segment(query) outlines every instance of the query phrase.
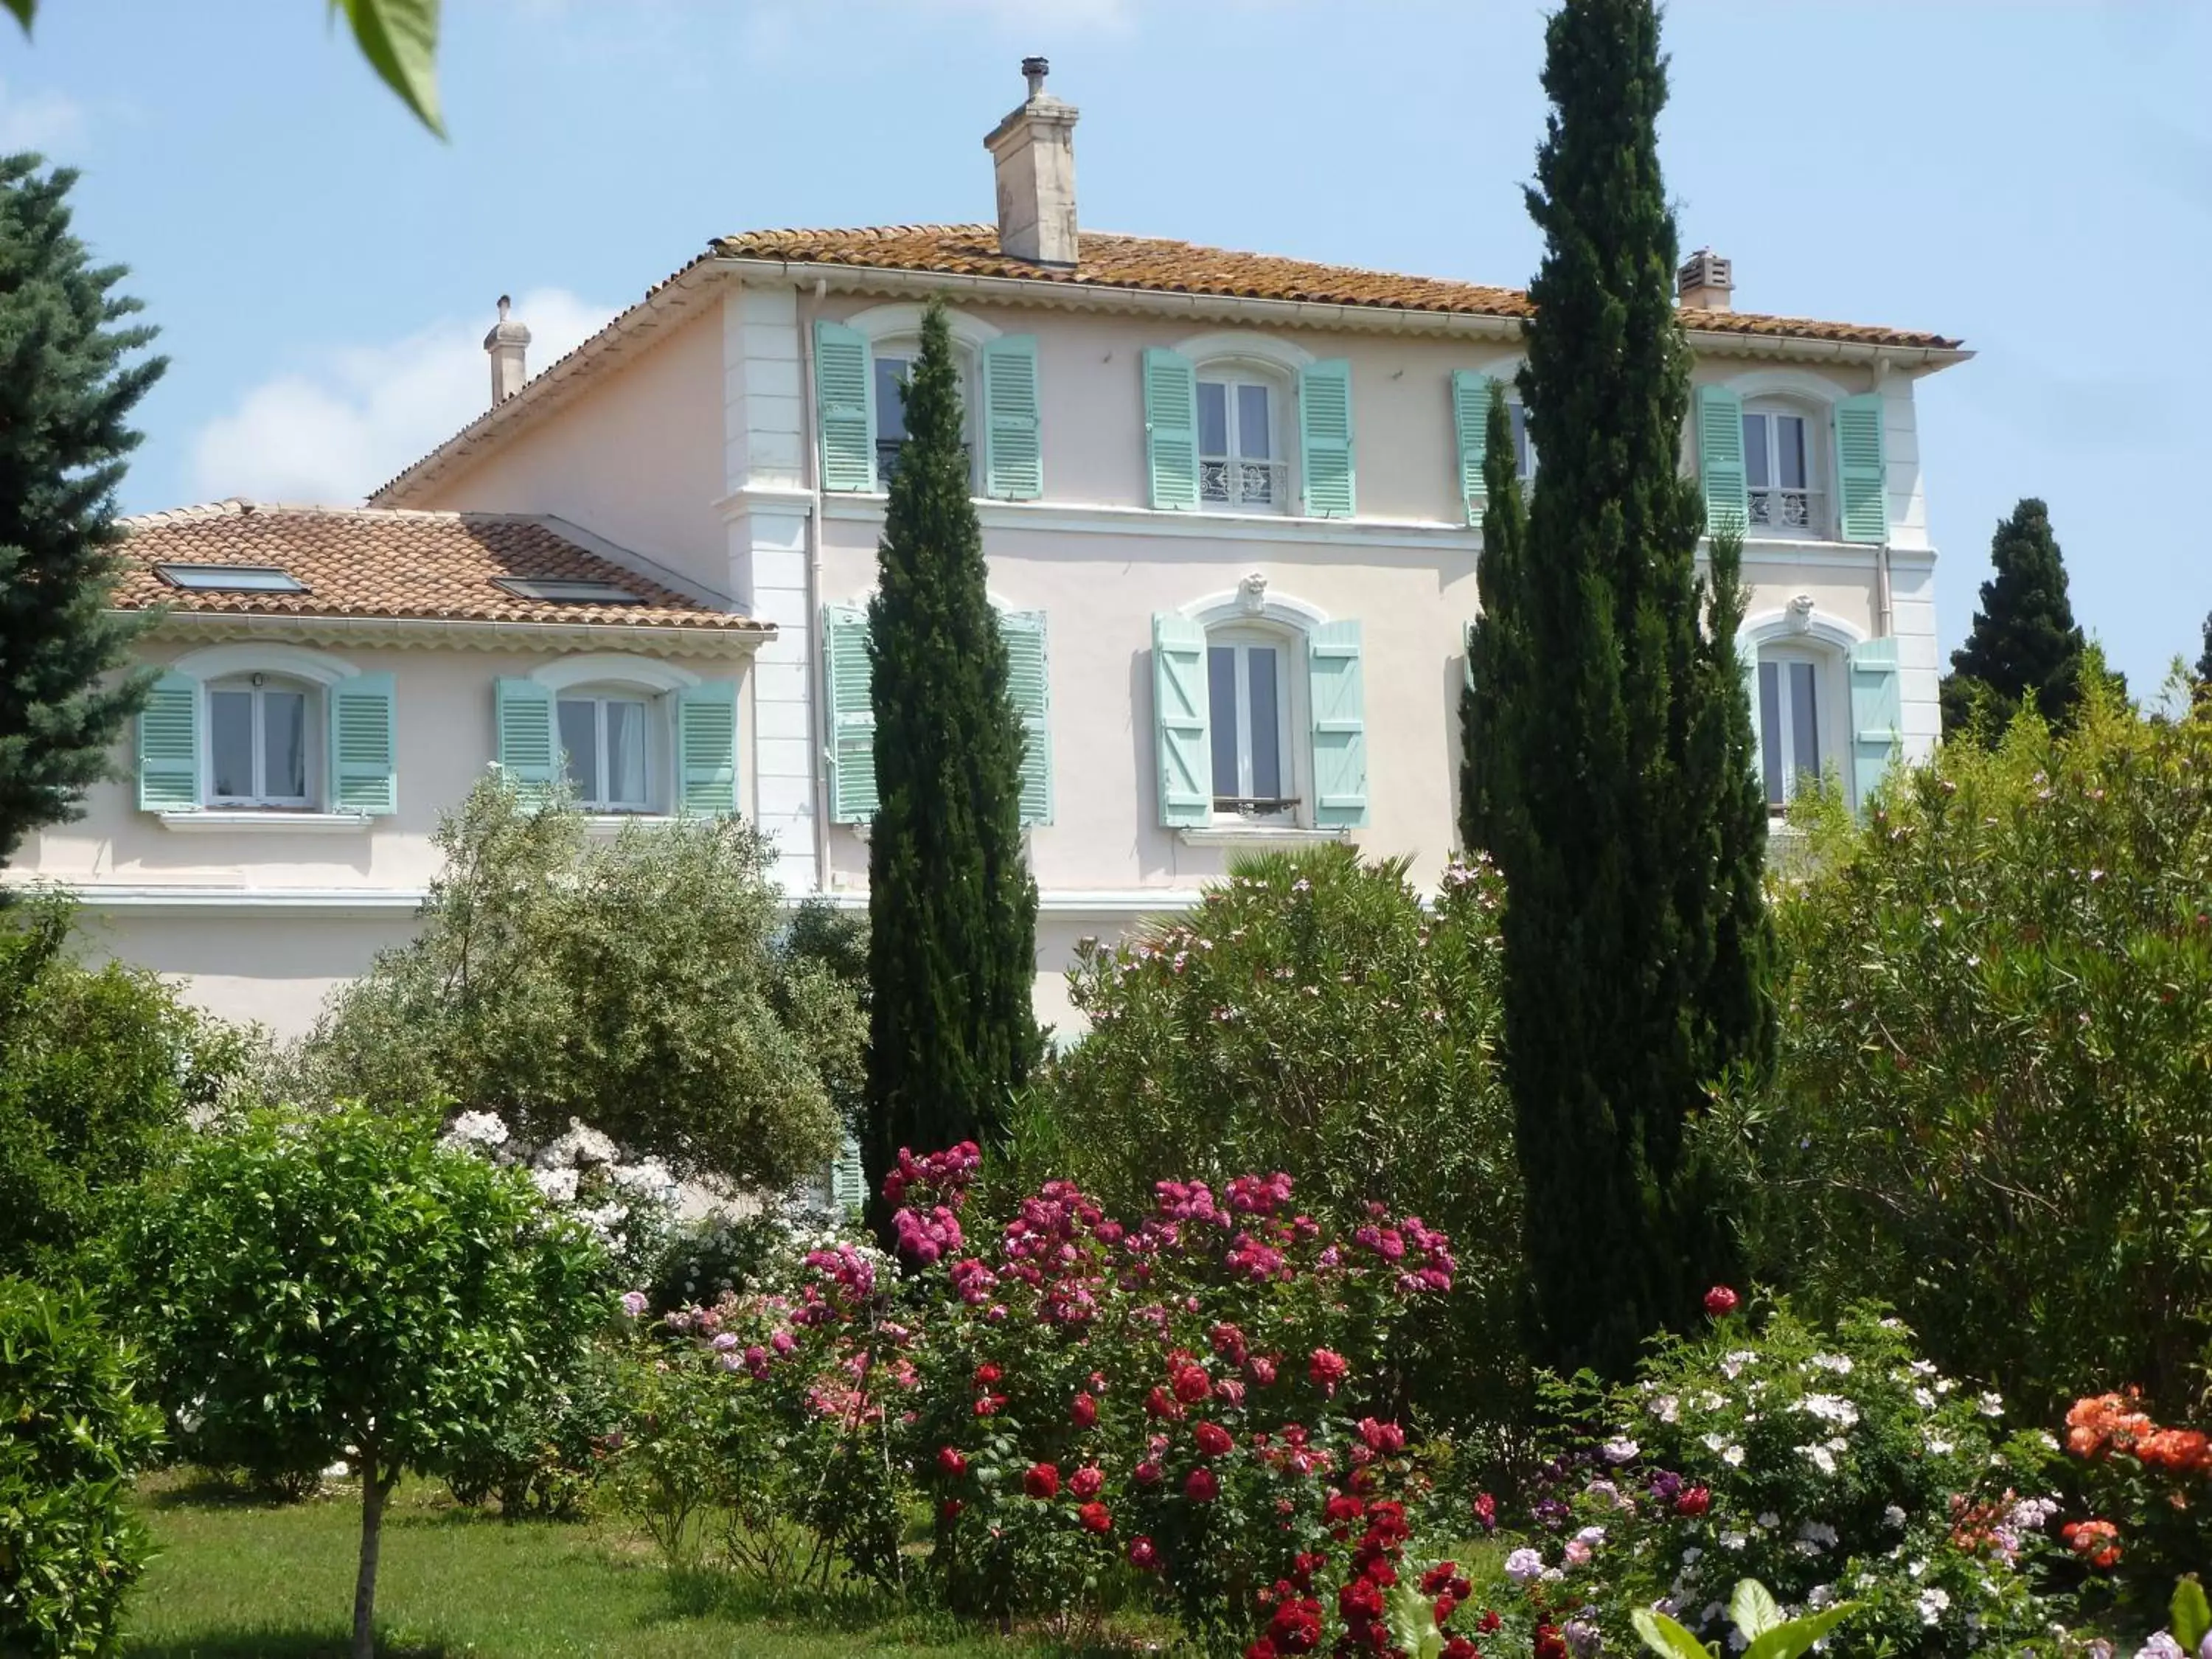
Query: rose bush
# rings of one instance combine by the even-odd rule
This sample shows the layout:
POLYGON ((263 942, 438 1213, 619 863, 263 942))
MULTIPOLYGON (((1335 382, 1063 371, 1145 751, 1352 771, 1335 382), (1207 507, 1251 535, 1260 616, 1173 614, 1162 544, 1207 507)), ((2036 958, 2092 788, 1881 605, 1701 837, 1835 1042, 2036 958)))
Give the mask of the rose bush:
POLYGON ((2212 1548, 2212 1526, 2206 1519, 2212 1499, 2212 1439, 2200 1430, 2160 1423, 2150 1414, 2138 1390, 2130 1389, 2081 1398, 2067 1412, 2065 1444, 2086 1511, 2064 1524, 2061 1537, 2088 1576, 2091 1601, 2117 1607, 2121 1623, 2142 1626, 2178 1574, 2197 1571, 2212 1548))

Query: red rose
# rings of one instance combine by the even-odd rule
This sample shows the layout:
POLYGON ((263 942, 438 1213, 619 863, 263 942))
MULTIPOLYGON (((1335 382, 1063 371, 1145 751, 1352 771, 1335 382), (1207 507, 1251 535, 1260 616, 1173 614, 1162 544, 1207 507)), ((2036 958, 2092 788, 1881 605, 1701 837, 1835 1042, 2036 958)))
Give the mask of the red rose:
POLYGON ((963 1476, 967 1471, 968 1462, 963 1454, 956 1449, 949 1446, 941 1449, 937 1456, 938 1468, 945 1474, 955 1479, 963 1476))
POLYGON ((1200 1422, 1194 1429, 1194 1437, 1200 1455, 1211 1458, 1224 1455, 1233 1449, 1233 1438, 1226 1430, 1212 1422, 1200 1422))
POLYGON ((1133 1472, 1133 1478, 1139 1485, 1151 1486, 1158 1484, 1164 1477, 1164 1470, 1158 1461, 1149 1458, 1139 1462, 1133 1472))
POLYGON ((1191 1501, 1197 1503, 1211 1503, 1219 1496, 1219 1482, 1211 1469, 1200 1468, 1192 1470, 1184 1484, 1184 1495, 1191 1501))
POLYGON ((1442 1654, 1442 1659, 1482 1659, 1480 1651, 1472 1641, 1463 1635, 1454 1634, 1449 1638, 1442 1654))
POLYGON ((1434 1603, 1433 1613, 1436 1623, 1440 1626, 1450 1619, 1458 1604, 1455 1598, 1448 1594, 1437 1596, 1434 1603))
POLYGON ((1102 1490, 1104 1478, 1102 1470, 1095 1466, 1086 1466, 1079 1469, 1069 1478, 1068 1487, 1073 1495, 1079 1498, 1088 1499, 1093 1498, 1102 1490))
POLYGON ((1394 1453, 1403 1449, 1405 1443, 1404 1431, 1395 1422, 1381 1422, 1370 1416, 1361 1419, 1358 1425, 1358 1431, 1367 1447, 1376 1453, 1394 1453))
POLYGON ((1419 1581, 1422 1594, 1433 1596, 1445 1591, 1457 1573, 1457 1563, 1447 1560, 1440 1562, 1426 1571, 1419 1581))
POLYGON ((1332 1397, 1336 1388, 1349 1373, 1349 1363, 1342 1355, 1326 1348, 1316 1348, 1310 1355, 1307 1371, 1310 1381, 1332 1397))
POLYGON ((994 1414, 1005 1402, 1005 1397, 986 1394, 978 1398, 974 1404, 974 1414, 978 1417, 988 1417, 994 1414))
POLYGON ((1257 1638, 1244 1650, 1243 1659, 1278 1659, 1279 1650, 1273 1643, 1266 1636, 1257 1638))
POLYGON ((940 1504, 939 1512, 940 1516, 948 1522, 956 1518, 961 1514, 964 1507, 963 1502, 957 1499, 947 1499, 940 1504))
POLYGON ((1269 1623, 1267 1633, 1279 1652, 1287 1655, 1301 1655, 1313 1652, 1319 1647, 1322 1635, 1319 1604, 1310 1598, 1296 1597, 1284 1600, 1277 1607, 1269 1623))
POLYGON ((1479 1494, 1474 1501, 1474 1512, 1478 1521, 1486 1533, 1494 1531, 1497 1526, 1496 1511, 1496 1500, 1492 1495, 1486 1492, 1479 1494))
POLYGON ((987 1389, 999 1382, 1002 1377, 1001 1369, 994 1364, 986 1363, 978 1366, 974 1374, 974 1380, 979 1387, 987 1389))
POLYGON ((1090 1393, 1079 1393, 1073 1399, 1071 1407, 1071 1419, 1079 1427, 1086 1429, 1095 1425, 1097 1417, 1097 1401, 1090 1393))
POLYGON ((1340 1493, 1330 1496, 1325 1504, 1325 1518, 1331 1526, 1346 1525, 1358 1518, 1364 1511, 1364 1506, 1358 1498, 1347 1494, 1340 1493))
POLYGON ((1176 1369, 1172 1376, 1173 1393, 1176 1400, 1186 1404, 1195 1404, 1209 1397, 1212 1392, 1211 1381, 1204 1369, 1195 1364, 1188 1364, 1176 1369))
POLYGON ((1728 1285, 1717 1285, 1708 1290, 1704 1297, 1704 1309, 1710 1316, 1717 1319, 1734 1312, 1739 1305, 1740 1298, 1737 1292, 1728 1285))
POLYGON ((1164 1387, 1156 1385, 1147 1394, 1145 1410, 1151 1415, 1169 1419, 1179 1419, 1185 1414, 1183 1407, 1177 1402, 1164 1387))
POLYGON ((1159 1563, 1158 1552, 1152 1540, 1147 1535, 1139 1535, 1131 1541, 1127 1550, 1127 1559, 1133 1565, 1140 1571, 1150 1571, 1157 1569, 1159 1563))
POLYGON ((1112 1520, 1110 1511, 1103 1503, 1094 1501, 1083 1504, 1078 1512, 1079 1522, 1085 1529, 1096 1534, 1103 1534, 1111 1530, 1112 1520))
POLYGON ((1705 1515, 1710 1508, 1711 1496, 1708 1487, 1701 1485, 1686 1487, 1678 1495, 1674 1507, 1677 1515, 1685 1517, 1695 1517, 1705 1515))
POLYGON ((1347 1620, 1379 1618, 1382 1610, 1382 1588, 1370 1578, 1364 1576, 1346 1583, 1339 1590, 1339 1612, 1347 1620))
POLYGON ((1495 1610, 1486 1609, 1478 1621, 1478 1630, 1482 1633, 1493 1633, 1502 1626, 1502 1617, 1495 1610))
POLYGON ((1253 1356, 1245 1362, 1243 1369, 1253 1383, 1262 1388, 1272 1386, 1276 1380, 1279 1361, 1274 1356, 1253 1356))
POLYGON ((1035 1498, 1047 1500, 1056 1498, 1060 1486, 1060 1476, 1056 1467, 1051 1464, 1040 1462, 1032 1465, 1024 1476, 1024 1487, 1028 1495, 1035 1498))

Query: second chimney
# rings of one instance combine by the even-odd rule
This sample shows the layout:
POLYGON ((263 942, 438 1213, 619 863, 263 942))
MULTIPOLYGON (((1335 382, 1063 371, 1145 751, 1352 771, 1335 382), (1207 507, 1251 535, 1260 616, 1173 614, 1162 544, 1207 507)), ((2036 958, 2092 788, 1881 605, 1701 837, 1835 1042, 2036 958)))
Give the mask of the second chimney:
POLYGON ((1732 288, 1732 262, 1707 248, 1698 250, 1682 264, 1677 275, 1679 304, 1686 308, 1723 312, 1731 310, 1732 288))
POLYGON ((518 393, 526 381, 526 353, 532 336, 522 322, 510 318, 511 298, 504 294, 497 301, 498 320, 484 338, 483 346, 490 358, 491 403, 495 407, 518 393))
POLYGON ((1078 259, 1078 238, 1073 137, 1079 111, 1044 91, 1048 60, 1036 56, 1024 59, 1022 69, 1030 89, 1024 103, 1008 114, 983 141, 995 160, 998 228, 1001 252, 1011 257, 1047 265, 1073 266, 1078 259))

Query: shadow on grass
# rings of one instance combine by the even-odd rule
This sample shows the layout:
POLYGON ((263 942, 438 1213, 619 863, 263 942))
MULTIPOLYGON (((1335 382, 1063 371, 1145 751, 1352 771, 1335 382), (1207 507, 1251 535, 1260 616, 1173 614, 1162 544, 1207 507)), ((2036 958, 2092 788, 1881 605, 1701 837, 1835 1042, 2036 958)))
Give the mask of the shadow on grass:
MULTIPOLYGON (((204 1632, 173 1640, 130 1641, 125 1650, 130 1659, 346 1659, 350 1646, 346 1638, 328 1632, 295 1628, 204 1632)), ((380 1640, 377 1648, 378 1659, 447 1659, 457 1652, 442 1644, 427 1646, 394 1645, 380 1640)))
POLYGON ((951 1646, 988 1632, 1027 1638, 1023 1651, 1056 1656, 1056 1659, 1127 1659, 1138 1638, 1115 1631, 1086 1643, 1035 1627, 1006 1632, 965 1620, 918 1599, 902 1601, 896 1592, 860 1583, 823 1589, 778 1590, 750 1576, 704 1569, 669 1572, 665 1617, 873 1637, 878 1644, 951 1646))
POLYGON ((204 1469, 190 1468, 143 1481, 138 1491, 143 1502, 154 1510, 273 1510, 303 1509, 327 1498, 315 1494, 293 1495, 204 1469))

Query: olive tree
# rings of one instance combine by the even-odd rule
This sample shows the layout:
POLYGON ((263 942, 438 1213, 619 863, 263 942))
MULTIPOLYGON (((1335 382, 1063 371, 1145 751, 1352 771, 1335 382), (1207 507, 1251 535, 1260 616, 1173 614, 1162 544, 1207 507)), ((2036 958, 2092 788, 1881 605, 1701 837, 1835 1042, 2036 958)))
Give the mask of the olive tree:
POLYGON ((579 1224, 550 1212, 526 1176, 439 1140, 434 1116, 349 1107, 315 1116, 264 1111, 191 1142, 174 1171, 153 1182, 119 1237, 120 1265, 133 1280, 131 1310, 186 1454, 217 1462, 316 1469, 343 1456, 360 1472, 363 1519, 351 1651, 370 1659, 381 1519, 388 1492, 404 1472, 437 1473, 454 1453, 490 1434, 583 1361, 591 1332, 609 1316, 598 1246, 579 1224))

